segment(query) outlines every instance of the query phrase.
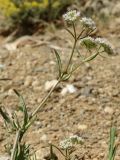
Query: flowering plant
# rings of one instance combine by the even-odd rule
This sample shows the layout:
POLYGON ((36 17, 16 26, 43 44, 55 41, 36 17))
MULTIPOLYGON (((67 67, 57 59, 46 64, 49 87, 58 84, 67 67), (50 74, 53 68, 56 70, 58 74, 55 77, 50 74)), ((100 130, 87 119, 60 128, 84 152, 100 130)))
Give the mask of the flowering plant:
MULTIPOLYGON (((69 79, 73 73, 75 71, 80 67, 81 63, 89 62, 90 61, 94 59, 99 55, 104 52, 111 54, 113 53, 113 49, 109 42, 107 40, 100 38, 94 38, 90 37, 91 34, 96 28, 95 22, 92 19, 88 18, 81 18, 80 16, 80 12, 76 11, 77 10, 72 10, 63 15, 64 20, 68 23, 72 25, 72 29, 71 31, 67 25, 66 30, 71 36, 72 36, 74 41, 70 56, 68 60, 68 62, 66 62, 66 66, 64 69, 61 59, 61 57, 57 50, 53 50, 56 56, 58 68, 58 78, 54 85, 53 85, 48 93, 42 100, 39 106, 36 108, 30 113, 29 113, 23 97, 15 90, 14 90, 20 100, 20 110, 23 114, 23 118, 22 122, 20 121, 15 113, 11 116, 4 110, 0 108, 0 112, 2 116, 5 121, 6 128, 9 129, 10 133, 12 132, 16 132, 16 137, 14 143, 10 146, 12 146, 12 150, 10 150, 10 154, 11 158, 10 160, 21 160, 21 156, 23 160, 27 160, 31 158, 30 151, 30 149, 28 145, 22 141, 25 133, 26 133, 28 129, 33 123, 33 122, 36 118, 37 113, 42 109, 50 96, 58 84, 69 79), (83 56, 79 53, 82 58, 78 60, 80 61, 77 65, 73 63, 73 58, 74 54, 78 49, 78 42, 80 42, 79 45, 83 46, 87 49, 90 54, 89 56, 85 57, 83 56), (78 32, 75 23, 77 20, 83 27, 82 31, 78 32), (94 53, 91 52, 93 51, 94 53)), ((78 144, 82 144, 83 142, 82 138, 77 136, 78 135, 74 135, 60 142, 60 148, 52 144, 50 144, 50 152, 51 150, 50 158, 51 160, 55 160, 55 155, 53 152, 53 147, 54 147, 59 150, 61 154, 65 157, 65 160, 71 160, 70 156, 72 152, 70 150, 74 145, 78 144), (65 150, 65 155, 64 153, 65 150)), ((114 149, 113 147, 110 151, 112 152, 114 149)))

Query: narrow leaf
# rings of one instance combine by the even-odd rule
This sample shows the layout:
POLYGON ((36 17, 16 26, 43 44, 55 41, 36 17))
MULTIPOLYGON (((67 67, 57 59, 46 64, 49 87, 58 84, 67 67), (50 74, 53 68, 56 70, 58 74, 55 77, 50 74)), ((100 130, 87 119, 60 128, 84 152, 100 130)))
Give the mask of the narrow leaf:
POLYGON ((21 107, 20 105, 20 110, 22 110, 24 114, 24 122, 23 126, 25 126, 27 123, 29 118, 26 105, 23 97, 18 91, 14 89, 14 91, 19 98, 20 99, 21 107))
POLYGON ((4 120, 8 123, 10 123, 10 120, 11 122, 9 115, 8 117, 8 113, 4 112, 2 108, 0 106, 0 113, 4 120))
POLYGON ((57 61, 58 69, 59 73, 59 77, 61 77, 62 71, 62 65, 60 56, 58 52, 56 52, 58 51, 54 49, 54 51, 57 61))

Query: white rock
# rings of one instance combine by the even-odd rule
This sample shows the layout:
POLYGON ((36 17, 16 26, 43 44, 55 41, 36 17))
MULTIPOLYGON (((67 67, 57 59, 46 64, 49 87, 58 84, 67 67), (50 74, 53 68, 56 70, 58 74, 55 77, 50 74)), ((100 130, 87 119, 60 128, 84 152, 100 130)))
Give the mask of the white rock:
POLYGON ((65 96, 68 92, 68 91, 67 87, 66 87, 62 89, 61 94, 63 96, 65 96))
POLYGON ((55 85, 57 85, 55 84, 59 81, 55 80, 51 80, 53 81, 46 81, 45 86, 45 90, 48 91, 55 85))
POLYGON ((0 64, 0 69, 4 69, 5 67, 5 65, 4 64, 0 64))
POLYGON ((18 48, 17 47, 16 43, 8 43, 7 45, 6 43, 4 47, 9 51, 14 51, 18 48))
POLYGON ((113 114, 113 109, 110 107, 105 107, 104 112, 109 114, 113 114))
POLYGON ((39 86, 39 82, 40 81, 36 80, 34 82, 33 80, 32 86, 35 87, 39 86))
POLYGON ((25 86, 27 87, 31 85, 32 81, 32 76, 27 76, 25 80, 24 85, 25 86))
POLYGON ((48 139, 47 135, 46 134, 42 135, 42 137, 40 139, 40 140, 45 141, 49 140, 48 139))
POLYGON ((14 93, 13 89, 9 89, 8 92, 9 97, 10 96, 14 95, 14 93))
POLYGON ((83 124, 80 125, 79 123, 78 128, 80 130, 85 130, 89 127, 87 125, 83 124))
POLYGON ((66 85, 66 87, 62 89, 61 94, 63 96, 64 96, 68 93, 74 93, 78 90, 71 84, 67 84, 69 85, 66 85))

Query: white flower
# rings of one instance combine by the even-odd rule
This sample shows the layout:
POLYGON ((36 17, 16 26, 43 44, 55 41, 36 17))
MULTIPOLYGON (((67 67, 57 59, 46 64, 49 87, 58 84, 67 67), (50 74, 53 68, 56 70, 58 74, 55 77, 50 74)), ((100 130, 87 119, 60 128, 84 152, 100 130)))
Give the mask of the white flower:
POLYGON ((102 48, 103 46, 103 48, 106 53, 110 54, 114 53, 113 46, 111 45, 107 39, 103 38, 96 38, 95 40, 97 44, 99 44, 102 48))
POLYGON ((72 135, 74 136, 69 136, 71 137, 67 138, 64 140, 60 142, 60 148, 63 149, 68 149, 72 148, 75 144, 82 144, 83 143, 83 139, 80 137, 76 135, 72 135))
POLYGON ((83 17, 80 21, 84 27, 88 28, 92 30, 96 29, 96 27, 95 23, 91 18, 83 17))
POLYGON ((64 20, 67 21, 72 22, 76 21, 79 16, 80 16, 80 12, 79 12, 75 10, 70 10, 72 11, 69 11, 65 14, 63 16, 64 20))
POLYGON ((73 147, 73 145, 71 139, 68 138, 60 142, 60 148, 63 149, 69 149, 73 147))
POLYGON ((74 136, 70 136, 70 138, 73 144, 79 144, 83 143, 83 139, 80 137, 76 135, 72 135, 74 136))
POLYGON ((84 45, 89 49, 95 48, 97 46, 96 42, 94 38, 87 36, 89 37, 83 38, 85 39, 80 40, 80 44, 83 45, 84 45))

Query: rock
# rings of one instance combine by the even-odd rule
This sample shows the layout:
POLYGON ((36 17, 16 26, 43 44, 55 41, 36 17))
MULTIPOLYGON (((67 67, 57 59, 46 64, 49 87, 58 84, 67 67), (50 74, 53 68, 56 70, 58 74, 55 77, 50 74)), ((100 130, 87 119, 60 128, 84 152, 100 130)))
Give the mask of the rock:
POLYGON ((86 97, 90 96, 91 93, 93 89, 92 88, 92 87, 87 86, 81 89, 81 95, 86 96, 86 97))
POLYGON ((78 128, 80 130, 86 130, 88 128, 87 125, 83 124, 80 125, 79 123, 78 128))
POLYGON ((33 81, 32 86, 35 87, 39 86, 39 82, 40 83, 38 80, 34 80, 36 81, 33 81))
POLYGON ((44 156, 45 157, 48 155, 49 151, 49 150, 45 148, 41 148, 40 150, 36 151, 36 156, 37 160, 45 160, 44 156))
POLYGON ((24 85, 25 86, 27 87, 31 85, 32 81, 32 76, 27 76, 25 80, 24 85))
POLYGON ((41 136, 40 140, 45 141, 49 140, 48 139, 47 135, 45 134, 41 136))
POLYGON ((45 91, 49 91, 53 86, 55 86, 58 81, 57 80, 53 80, 51 81, 46 81, 45 86, 45 91))
POLYGON ((66 84, 66 87, 62 89, 61 94, 63 96, 64 96, 68 93, 75 93, 77 91, 77 87, 76 89, 72 84, 68 84, 67 86, 66 84))
POLYGON ((5 67, 5 65, 4 64, 0 64, 0 69, 4 69, 5 67))
POLYGON ((9 97, 10 96, 14 95, 14 93, 13 89, 9 89, 8 92, 9 97))
POLYGON ((104 112, 109 114, 113 114, 113 109, 110 107, 105 107, 104 112))

